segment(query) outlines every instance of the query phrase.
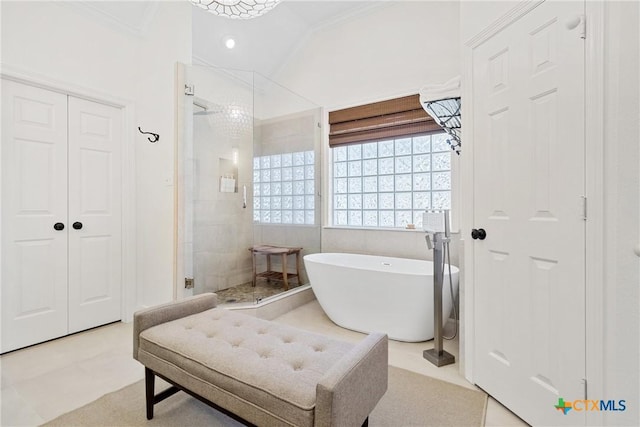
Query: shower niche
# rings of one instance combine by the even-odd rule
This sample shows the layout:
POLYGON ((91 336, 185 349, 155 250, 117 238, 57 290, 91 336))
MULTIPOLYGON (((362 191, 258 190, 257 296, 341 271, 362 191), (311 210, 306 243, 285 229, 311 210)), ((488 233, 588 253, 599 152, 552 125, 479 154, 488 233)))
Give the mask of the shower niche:
POLYGON ((220 173, 219 184, 219 191, 226 193, 238 193, 238 173, 237 162, 230 159, 220 158, 219 161, 219 169, 220 173))
POLYGON ((180 64, 178 68, 178 105, 180 133, 178 145, 178 163, 177 292, 187 295, 208 292, 217 292, 221 304, 252 305, 267 301, 286 292, 292 292, 309 283, 301 256, 320 251, 320 110, 318 106, 255 72, 180 64), (194 281, 191 289, 182 290, 180 285, 188 280, 194 281), (286 286, 281 278, 288 277, 286 286))

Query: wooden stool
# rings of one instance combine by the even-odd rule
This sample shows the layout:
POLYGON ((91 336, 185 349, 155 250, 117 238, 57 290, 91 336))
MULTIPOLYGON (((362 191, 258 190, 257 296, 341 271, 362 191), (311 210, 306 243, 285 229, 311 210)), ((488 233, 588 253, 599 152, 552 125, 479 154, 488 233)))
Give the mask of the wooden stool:
POLYGON ((300 285, 300 251, 304 248, 298 247, 281 247, 269 245, 257 245, 248 249, 252 252, 253 264, 253 286, 256 286, 257 277, 262 277, 268 280, 274 280, 283 281, 284 283, 285 290, 289 290, 289 284, 288 280, 295 277, 300 285), (266 255, 267 259, 267 270, 257 274, 256 263, 256 255, 266 255), (296 273, 287 273, 287 256, 291 254, 296 254, 296 273), (271 261, 271 255, 280 255, 282 260, 282 272, 272 270, 271 261))

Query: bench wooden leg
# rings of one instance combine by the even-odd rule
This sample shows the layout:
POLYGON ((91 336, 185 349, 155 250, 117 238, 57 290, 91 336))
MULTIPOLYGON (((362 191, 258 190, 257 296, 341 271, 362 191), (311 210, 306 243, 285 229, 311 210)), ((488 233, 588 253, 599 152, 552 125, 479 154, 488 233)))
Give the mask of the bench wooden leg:
POLYGON ((283 252, 282 257, 282 272, 285 290, 286 292, 289 288, 288 280, 287 263, 287 254, 283 252))
POLYGON ((253 273, 252 286, 255 287, 257 282, 257 278, 256 259, 256 253, 252 251, 252 269, 253 273))
POLYGON ((189 390, 180 386, 164 376, 160 374, 156 374, 152 369, 145 367, 146 406, 146 407, 147 413, 147 419, 150 420, 153 418, 153 410, 154 404, 158 403, 178 392, 183 391, 195 398, 209 405, 218 411, 226 415, 244 425, 248 427, 258 427, 239 416, 225 409, 189 390), (155 376, 157 376, 172 385, 157 395, 154 395, 155 376))
POLYGON ((145 378, 146 400, 146 416, 148 420, 151 420, 153 417, 154 395, 155 396, 154 390, 155 382, 155 375, 153 371, 145 366, 145 378))
MULTIPOLYGON (((266 255, 267 259, 267 272, 271 272, 272 271, 271 262, 271 255, 268 254, 266 255)), ((267 283, 270 283, 270 279, 267 275, 267 283)))
POLYGON ((172 382, 161 376, 161 378, 172 384, 172 386, 155 395, 155 378, 157 374, 152 370, 146 367, 145 368, 145 379, 146 401, 146 411, 147 419, 150 420, 153 418, 153 411, 154 405, 179 392, 181 389, 174 384, 172 382))

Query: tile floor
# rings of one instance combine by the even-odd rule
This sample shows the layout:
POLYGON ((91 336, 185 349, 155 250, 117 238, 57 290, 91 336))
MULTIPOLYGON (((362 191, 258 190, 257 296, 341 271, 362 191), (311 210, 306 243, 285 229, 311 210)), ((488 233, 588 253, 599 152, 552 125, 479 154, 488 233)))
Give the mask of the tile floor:
MULTIPOLYGON (((143 367, 132 356, 132 324, 116 323, 0 356, 1 383, 0 398, 1 402, 0 425, 4 427, 15 426, 35 426, 88 403, 109 392, 114 391, 143 378, 143 367)), ((422 358, 423 350, 432 347, 432 343, 406 343, 390 341, 389 350, 389 361, 392 365, 471 388, 475 388, 458 373, 458 364, 437 368, 422 358)), ((363 335, 336 326, 326 316, 315 300, 279 317, 274 321, 349 341, 358 341, 363 335)), ((526 426, 526 424, 491 398, 487 411, 486 426, 526 426)), ((457 341, 445 341, 445 349, 457 357, 457 341)))
MULTIPOLYGON (((241 284, 225 289, 216 291, 220 304, 225 304, 253 302, 257 300, 262 300, 275 295, 285 292, 283 282, 274 280, 268 281, 259 277, 254 288, 252 282, 241 284)), ((295 281, 289 284, 289 290, 302 286, 295 281)))

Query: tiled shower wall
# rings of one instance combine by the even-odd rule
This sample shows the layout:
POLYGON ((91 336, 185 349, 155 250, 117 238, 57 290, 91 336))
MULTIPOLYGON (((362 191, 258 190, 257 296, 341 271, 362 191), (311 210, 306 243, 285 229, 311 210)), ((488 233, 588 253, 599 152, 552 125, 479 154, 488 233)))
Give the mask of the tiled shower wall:
POLYGON ((194 115, 193 177, 193 261, 194 293, 212 292, 250 281, 252 277, 252 266, 249 248, 253 242, 251 186, 253 149, 251 130, 231 138, 215 126, 215 115, 202 116, 194 115), (220 159, 232 161, 234 148, 238 150, 238 193, 220 193, 220 159), (247 185, 247 207, 243 209, 243 188, 247 185))

